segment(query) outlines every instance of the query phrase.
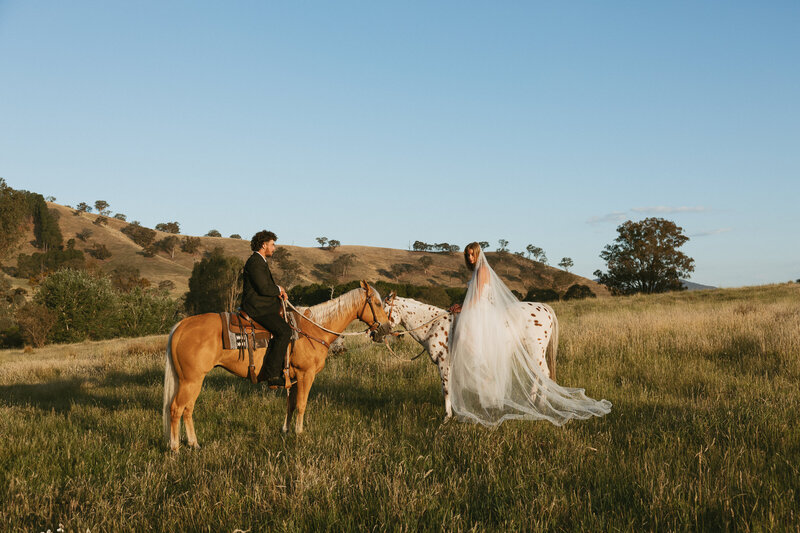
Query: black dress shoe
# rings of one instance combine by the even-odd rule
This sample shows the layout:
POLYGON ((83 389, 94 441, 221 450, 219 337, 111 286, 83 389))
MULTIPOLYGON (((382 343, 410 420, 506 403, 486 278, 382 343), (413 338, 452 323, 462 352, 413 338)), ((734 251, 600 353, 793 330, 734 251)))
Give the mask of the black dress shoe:
POLYGON ((285 379, 281 374, 280 376, 276 376, 268 378, 265 381, 268 387, 273 388, 271 387, 285 388, 285 379))

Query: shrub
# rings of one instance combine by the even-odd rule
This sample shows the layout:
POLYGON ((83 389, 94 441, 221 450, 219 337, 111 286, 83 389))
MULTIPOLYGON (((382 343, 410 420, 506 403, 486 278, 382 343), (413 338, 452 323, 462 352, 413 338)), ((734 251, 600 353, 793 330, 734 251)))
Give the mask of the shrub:
POLYGON ((52 249, 45 252, 37 252, 30 255, 24 254, 20 254, 17 259, 17 269, 16 276, 22 278, 33 278, 44 275, 62 268, 83 269, 85 266, 85 257, 82 251, 71 248, 67 248, 66 250, 52 249))
POLYGON ((212 229, 204 236, 209 237, 219 237, 223 236, 221 234, 218 230, 214 229, 212 229))
POLYGON ((530 288, 524 297, 524 301, 544 302, 555 301, 559 301, 559 294, 555 290, 551 289, 546 289, 530 288))
POLYGON ((108 338, 114 334, 118 308, 116 294, 107 277, 95 277, 83 270, 63 269, 52 274, 43 280, 34 298, 35 303, 44 306, 54 313, 56 321, 48 337, 55 342, 77 342, 89 339, 99 339, 108 338))
POLYGON ((169 297, 165 292, 157 290, 147 290, 140 287, 135 287, 130 291, 119 296, 119 307, 118 334, 124 336, 141 336, 169 332, 170 328, 180 319, 179 303, 174 299, 169 297))
POLYGON ((593 292, 588 286, 576 283, 569 287, 563 297, 564 300, 580 299, 589 298, 596 298, 596 296, 593 292))
POLYGON ((20 329, 25 342, 37 347, 42 347, 46 343, 48 335, 55 324, 55 313, 43 305, 30 302, 18 309, 15 315, 16 321, 20 329))
POLYGON ((87 253, 96 259, 100 260, 104 260, 110 258, 113 254, 106 248, 105 244, 95 243, 93 247, 87 250, 87 253))
POLYGON ((124 264, 117 267, 110 272, 109 278, 114 288, 121 292, 128 292, 137 287, 144 287, 147 280, 141 277, 139 269, 128 264, 124 264))

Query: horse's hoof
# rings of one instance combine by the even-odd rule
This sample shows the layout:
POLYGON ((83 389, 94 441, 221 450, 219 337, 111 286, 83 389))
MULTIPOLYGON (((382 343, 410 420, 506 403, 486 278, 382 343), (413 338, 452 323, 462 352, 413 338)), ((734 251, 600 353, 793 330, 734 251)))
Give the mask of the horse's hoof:
POLYGON ((188 446, 193 450, 200 450, 201 448, 200 444, 196 442, 194 443, 189 443, 188 446))

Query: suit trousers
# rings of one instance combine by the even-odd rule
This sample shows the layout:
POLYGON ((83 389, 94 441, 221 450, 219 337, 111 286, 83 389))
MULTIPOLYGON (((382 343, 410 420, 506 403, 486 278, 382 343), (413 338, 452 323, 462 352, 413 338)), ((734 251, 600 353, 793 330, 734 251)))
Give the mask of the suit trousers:
POLYGON ((251 317, 274 335, 269 344, 268 350, 264 358, 263 366, 260 372, 260 376, 272 377, 281 376, 287 350, 291 337, 291 328, 283 318, 277 313, 271 313, 263 315, 251 317))

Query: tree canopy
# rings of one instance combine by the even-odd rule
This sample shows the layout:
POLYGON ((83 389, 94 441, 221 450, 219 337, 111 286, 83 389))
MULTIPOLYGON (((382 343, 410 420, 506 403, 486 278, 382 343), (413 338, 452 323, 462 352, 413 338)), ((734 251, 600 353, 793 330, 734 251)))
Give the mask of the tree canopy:
POLYGON ((239 296, 241 292, 241 275, 244 263, 239 257, 226 256, 223 248, 218 247, 209 252, 201 261, 195 263, 189 282, 189 291, 186 295, 185 303, 187 312, 191 314, 197 314, 209 312, 233 311, 238 304, 239 296))
POLYGON ((599 256, 607 263, 608 273, 596 270, 593 274, 615 294, 656 293, 684 289, 681 278, 688 278, 694 270, 694 260, 678 250, 689 238, 683 234, 683 229, 671 221, 661 218, 651 217, 638 222, 627 221, 617 228, 618 236, 613 244, 608 244, 599 256))
POLYGON ((27 208, 25 198, 23 194, 10 187, 8 187, 4 179, 0 178, 0 260, 4 259, 16 246, 23 237, 24 233, 24 223, 23 218, 27 208))
POLYGON ((175 234, 180 234, 180 227, 179 223, 175 221, 176 222, 168 222, 160 223, 156 224, 155 229, 163 232, 175 234))

